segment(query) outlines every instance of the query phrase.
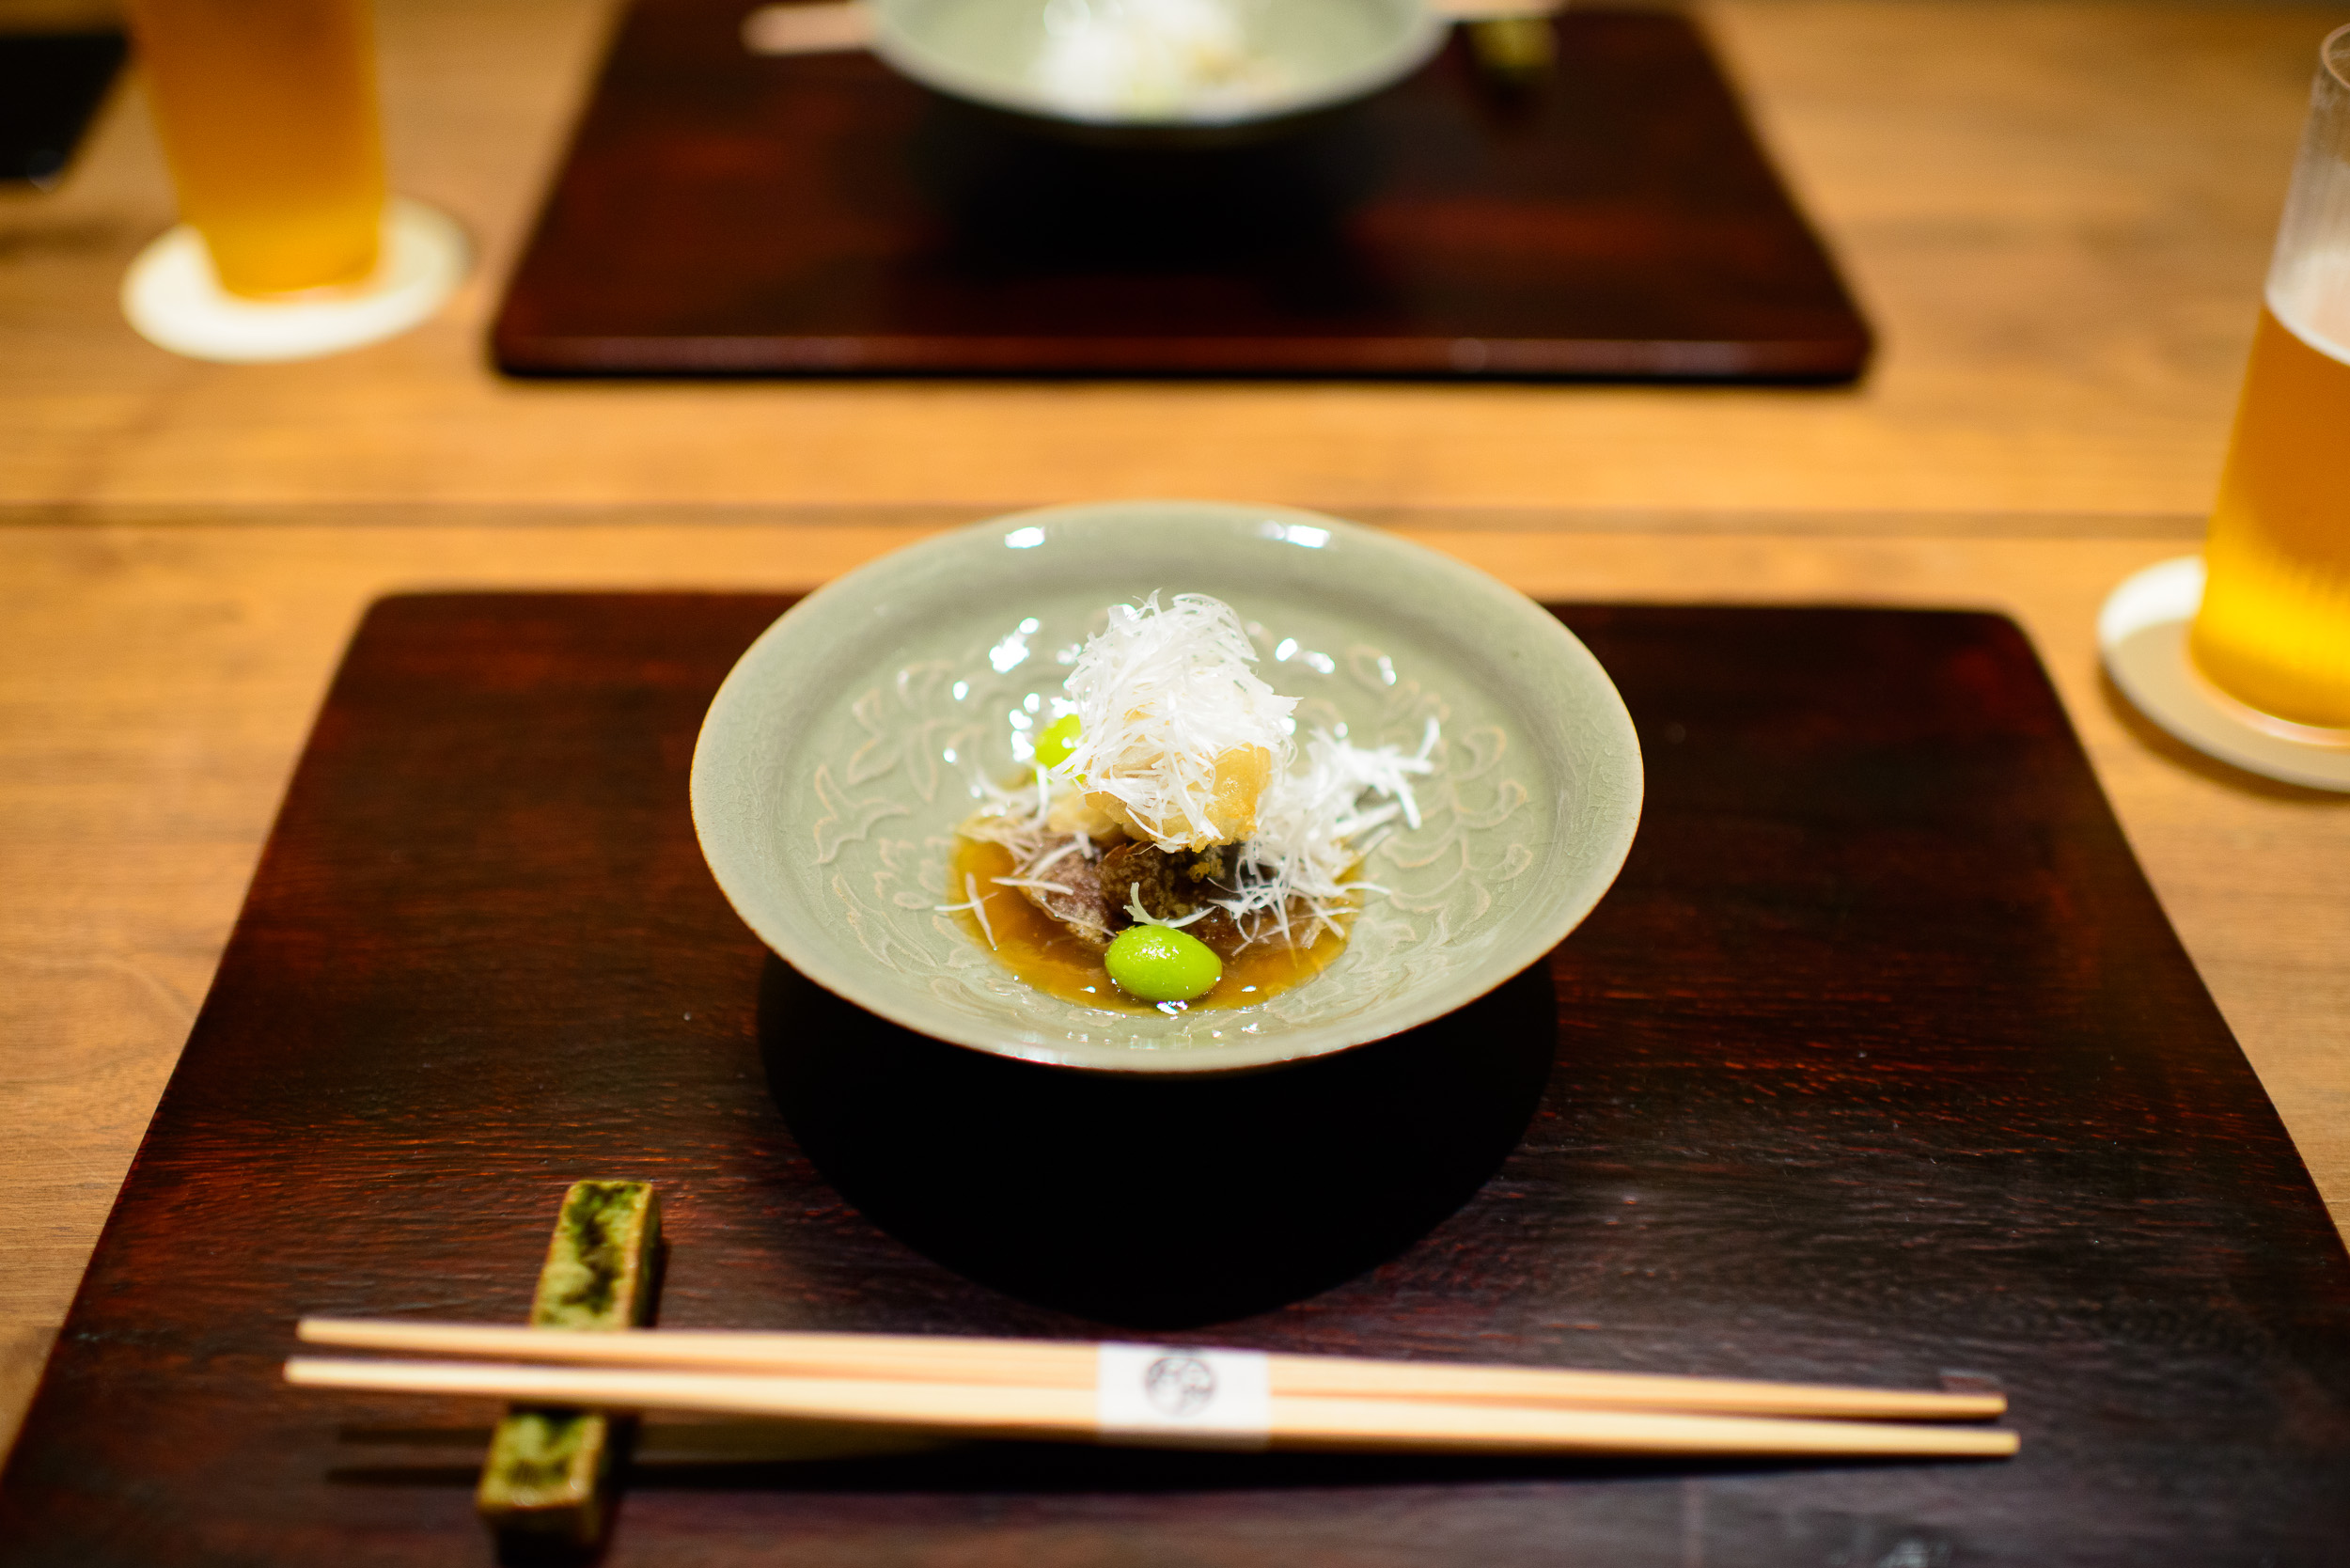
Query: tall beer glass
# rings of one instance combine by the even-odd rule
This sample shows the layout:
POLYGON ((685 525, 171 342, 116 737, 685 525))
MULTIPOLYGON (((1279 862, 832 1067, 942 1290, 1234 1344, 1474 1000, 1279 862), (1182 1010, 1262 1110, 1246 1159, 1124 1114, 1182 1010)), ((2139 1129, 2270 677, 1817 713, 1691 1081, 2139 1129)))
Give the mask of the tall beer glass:
POLYGON ((129 0, 140 63, 185 220, 201 234, 222 286, 235 294, 265 298, 362 282, 375 267, 386 196, 367 0, 129 0))
POLYGON ((2277 244, 2205 553, 2206 588, 2188 638, 2193 660, 2209 681, 2280 731, 2309 740, 2350 741, 2350 25, 2324 40, 2310 115, 2277 244))

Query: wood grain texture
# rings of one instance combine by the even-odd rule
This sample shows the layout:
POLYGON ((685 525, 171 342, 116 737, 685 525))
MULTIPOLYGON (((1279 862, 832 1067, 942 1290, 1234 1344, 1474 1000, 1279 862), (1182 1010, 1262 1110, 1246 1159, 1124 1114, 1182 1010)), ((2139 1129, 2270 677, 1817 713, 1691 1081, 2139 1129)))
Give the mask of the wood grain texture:
POLYGON ((734 919, 704 873, 680 803, 693 733, 716 680, 781 599, 537 596, 396 599, 368 617, 311 736, 227 957, 0 1489, 0 1562, 487 1561, 467 1489, 417 1446, 478 1431, 466 1406, 293 1395, 274 1376, 300 1310, 520 1318, 551 1192, 623 1151, 673 1199, 668 1322, 1026 1333, 1172 1326, 1266 1347, 1921 1384, 1961 1371, 2013 1388, 2023 1457, 1994 1467, 1708 1467, 964 1449, 867 1462, 640 1470, 607 1562, 1555 1561, 1562 1544, 1617 1562, 1816 1563, 1835 1552, 2078 1562, 2328 1560, 2350 1519, 2350 1259, 2133 861, 2023 635, 1998 617, 1865 610, 1574 608, 1567 616, 1620 682, 1651 763, 1645 827, 1618 887, 1552 961, 1440 1028, 1271 1074, 1169 1084, 1092 1079, 921 1042, 790 982, 734 919))
POLYGON ((382 10, 387 126, 396 183, 459 214, 483 247, 480 271, 445 317, 398 342, 307 365, 229 368, 176 360, 132 336, 115 304, 122 268, 171 214, 169 194, 135 90, 121 94, 65 190, 0 203, 0 500, 63 505, 140 501, 415 501, 1003 505, 1120 494, 1257 496, 1308 505, 1724 509, 1805 519, 1822 510, 1960 520, 1987 511, 2187 515, 2208 506, 2319 37, 2350 13, 2338 6, 2186 6, 1981 0, 1727 0, 1700 10, 1776 160, 1833 247, 1884 342, 1871 380, 1849 394, 1499 387, 987 384, 692 388, 512 385, 483 365, 482 336, 583 97, 605 21, 601 0, 387 0, 382 10))
POLYGON ((863 53, 771 59, 745 53, 739 0, 636 0, 619 27, 590 102, 492 331, 497 363, 511 373, 597 375, 1067 374, 1850 382, 1865 365, 1870 337, 1828 259, 1756 145, 1702 39, 1686 19, 1654 12, 1579 9, 1555 21, 1558 65, 1540 79, 1507 87, 1481 74, 1460 37, 1404 83, 1298 128, 1211 149, 1089 145, 926 92, 863 53))
MULTIPOLYGON (((422 512, 217 509, 172 525, 134 510, 103 525, 0 526, 0 1180, 39 1199, 0 1215, 0 1331, 42 1338, 55 1331, 210 977, 333 663, 369 598, 414 585, 781 588, 812 584, 971 513, 806 514, 690 524, 672 511, 476 510, 462 525, 422 512)), ((1528 514, 1509 532, 1476 532, 1462 514, 1387 514, 1418 539, 1549 598, 1974 605, 2015 614, 2034 637, 2157 891, 2342 1222, 2350 1224, 2350 1062, 2340 1050, 2340 1019, 2350 1011, 2350 908, 2335 893, 2350 868, 2350 802, 2249 780, 2202 761, 2130 717, 2104 689, 2093 657, 2093 619, 2102 595, 2127 572, 2179 551, 2192 529, 2172 519, 2154 539, 1993 537, 2013 520, 1968 518, 1969 537, 1880 539, 1842 535, 1832 518, 1803 536, 1677 531, 1668 518, 1638 533, 1576 531, 1574 514, 1528 514)), ((22 1403, 0 1403, 0 1435, 12 1430, 22 1403)))
POLYGON ((55 1327, 11 1324, 0 1327, 0 1439, 12 1443, 24 1411, 29 1403, 55 1339, 55 1327))

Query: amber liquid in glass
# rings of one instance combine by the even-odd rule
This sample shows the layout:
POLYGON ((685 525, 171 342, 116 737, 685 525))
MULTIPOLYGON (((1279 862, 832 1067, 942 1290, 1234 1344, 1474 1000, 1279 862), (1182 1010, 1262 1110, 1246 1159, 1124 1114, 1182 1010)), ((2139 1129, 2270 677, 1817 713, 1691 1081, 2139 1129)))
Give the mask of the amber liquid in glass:
POLYGON ((263 297, 360 283, 374 270, 386 192, 374 83, 369 8, 364 0, 129 0, 140 60, 184 218, 203 236, 223 287, 238 294, 263 297))
POLYGON ((2350 729, 2350 366, 2263 308, 2205 551, 2208 584, 2188 641, 2195 662, 2213 684, 2255 710, 2301 727, 2350 729))

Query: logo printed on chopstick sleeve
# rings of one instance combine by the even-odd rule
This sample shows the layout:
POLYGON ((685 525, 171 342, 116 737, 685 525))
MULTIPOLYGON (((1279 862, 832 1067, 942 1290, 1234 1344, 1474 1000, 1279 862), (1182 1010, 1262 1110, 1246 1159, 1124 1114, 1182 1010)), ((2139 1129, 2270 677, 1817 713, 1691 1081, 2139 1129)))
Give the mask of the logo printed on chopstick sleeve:
POLYGON ((1268 1360, 1264 1353, 1104 1342, 1097 1347, 1096 1427, 1104 1440, 1134 1439, 1164 1444, 1172 1435, 1208 1447, 1252 1449, 1267 1446, 1271 1421, 1268 1360))

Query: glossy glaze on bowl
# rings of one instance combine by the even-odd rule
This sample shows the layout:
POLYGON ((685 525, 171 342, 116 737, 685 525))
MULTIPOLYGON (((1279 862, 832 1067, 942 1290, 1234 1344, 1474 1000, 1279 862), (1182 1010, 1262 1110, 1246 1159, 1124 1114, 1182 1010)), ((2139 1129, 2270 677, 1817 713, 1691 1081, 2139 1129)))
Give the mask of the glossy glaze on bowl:
POLYGON ((1294 1059, 1383 1037, 1458 1008, 1541 957, 1597 902, 1623 860, 1637 819, 1641 782, 1637 739, 1614 687, 1577 640, 1527 599, 1449 558, 1326 517, 1276 508, 1140 501, 1019 514, 924 542, 828 584, 784 617, 747 651, 714 699, 693 761, 694 819, 713 872, 747 924, 801 972, 854 1002, 920 1032, 999 1054, 1088 1068, 1145 1072, 1228 1070, 1294 1059), (1012 729, 1060 688, 1067 653, 1098 625, 1107 605, 1156 592, 1203 591, 1229 601, 1250 625, 1275 689, 1300 698, 1300 725, 1344 723, 1356 745, 1419 744, 1430 716, 1439 720, 1438 772, 1418 790, 1423 823, 1374 847, 1362 874, 1386 891, 1369 894, 1346 952, 1326 973, 1260 1009, 1166 1015, 1103 1012, 1049 997, 1011 978, 941 909, 955 826, 974 809, 974 781, 1015 774, 1012 729))
POLYGON ((1353 101, 1403 78, 1430 58, 1444 39, 1446 25, 1418 0, 1280 0, 1241 8, 1252 52, 1277 75, 1278 83, 1239 103, 1218 101, 1120 110, 1086 108, 1056 100, 1033 78, 1032 70, 1045 45, 1046 0, 873 0, 874 52, 899 72, 948 95, 1044 123, 1169 131, 1211 130, 1298 118, 1353 101))

